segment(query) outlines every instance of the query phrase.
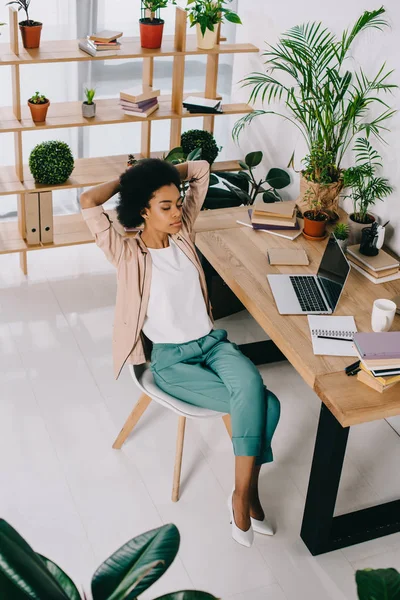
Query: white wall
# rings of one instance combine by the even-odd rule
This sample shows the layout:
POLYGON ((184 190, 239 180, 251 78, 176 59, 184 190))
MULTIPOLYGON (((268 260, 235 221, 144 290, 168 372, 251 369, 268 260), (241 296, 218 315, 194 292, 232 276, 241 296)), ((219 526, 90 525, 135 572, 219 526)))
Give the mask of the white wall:
MULTIPOLYGON (((322 21, 336 33, 340 35, 344 28, 352 25, 364 10, 372 10, 381 6, 380 0, 337 0, 333 3, 316 0, 304 0, 300 3, 293 0, 283 0, 276 2, 269 0, 240 0, 238 9, 244 25, 237 27, 237 42, 251 41, 263 51, 268 43, 275 44, 281 33, 293 26, 308 21, 322 21)), ((264 171, 270 166, 286 167, 294 148, 296 150, 296 170, 301 167, 300 159, 305 155, 305 148, 295 127, 273 115, 266 115, 258 118, 242 135, 240 143, 242 154, 252 150, 260 149, 264 150, 264 171)), ((386 0, 385 5, 391 28, 382 33, 375 31, 366 31, 354 47, 354 63, 362 66, 366 73, 374 75, 385 60, 388 67, 396 69, 391 79, 400 85, 400 4, 399 0, 386 0)), ((400 115, 396 115, 390 122, 391 133, 385 136, 389 146, 375 145, 384 158, 384 172, 396 189, 391 197, 376 205, 373 211, 387 221, 390 217, 391 225, 387 229, 387 243, 400 255, 400 170, 397 165, 400 158, 400 115)), ((243 54, 235 57, 233 82, 238 82, 252 71, 263 70, 263 58, 256 55, 243 54)), ((249 95, 248 89, 243 89, 237 84, 233 96, 246 102, 249 95)), ((298 193, 298 176, 294 172, 294 183, 288 190, 288 195, 292 198, 296 198, 298 193)), ((398 92, 388 101, 398 108, 399 102, 398 92)), ((350 155, 343 166, 349 165, 350 155)), ((351 207, 346 204, 345 208, 349 211, 351 207)))

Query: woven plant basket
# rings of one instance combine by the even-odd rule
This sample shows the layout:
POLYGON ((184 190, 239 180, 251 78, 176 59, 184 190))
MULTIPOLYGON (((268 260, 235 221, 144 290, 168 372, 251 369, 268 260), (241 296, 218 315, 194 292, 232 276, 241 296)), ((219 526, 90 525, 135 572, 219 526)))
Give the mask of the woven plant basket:
POLYGON ((322 185, 317 183, 310 182, 301 175, 300 184, 300 195, 297 201, 298 207, 302 213, 310 209, 310 203, 306 200, 308 191, 311 190, 315 196, 320 198, 322 209, 323 210, 337 211, 339 204, 339 197, 340 193, 343 188, 343 181, 341 180, 335 183, 322 185))

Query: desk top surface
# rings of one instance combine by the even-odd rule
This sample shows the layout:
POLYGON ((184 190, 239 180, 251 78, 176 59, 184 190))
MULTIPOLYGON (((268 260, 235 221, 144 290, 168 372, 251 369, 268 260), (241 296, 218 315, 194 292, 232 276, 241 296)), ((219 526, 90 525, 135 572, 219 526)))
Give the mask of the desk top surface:
MULTIPOLYGON (((316 274, 327 241, 311 243, 302 236, 292 241, 238 225, 234 217, 242 219, 243 207, 217 215, 208 215, 210 211, 202 213, 202 223, 196 223, 196 244, 199 249, 237 296, 268 335, 281 350, 303 378, 318 394, 343 426, 369 421, 400 413, 400 384, 382 394, 372 390, 352 377, 345 376, 343 369, 354 360, 350 357, 316 356, 313 353, 307 315, 279 315, 266 275, 274 273, 316 274), (310 261, 309 267, 283 266, 270 266, 267 259, 267 250, 273 248, 291 248, 304 247, 310 261), (221 223, 227 228, 218 228, 221 223), (211 225, 216 227, 210 230, 211 225)), ((346 284, 335 315, 349 315, 355 317, 358 331, 371 331, 371 314, 373 301, 378 298, 392 298, 400 293, 400 280, 384 284, 375 285, 353 269, 346 284)), ((392 329, 400 331, 400 316, 396 315, 392 329)))

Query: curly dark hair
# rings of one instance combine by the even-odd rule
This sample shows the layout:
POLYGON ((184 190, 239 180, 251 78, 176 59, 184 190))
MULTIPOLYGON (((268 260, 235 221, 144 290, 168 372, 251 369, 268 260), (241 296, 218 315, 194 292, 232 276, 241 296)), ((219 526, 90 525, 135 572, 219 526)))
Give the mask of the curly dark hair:
POLYGON ((180 174, 177 169, 171 164, 161 159, 155 159, 150 158, 140 160, 137 164, 130 168, 121 175, 120 179, 119 200, 116 208, 119 221, 125 228, 133 228, 142 224, 144 220, 141 214, 144 208, 149 208, 149 203, 155 192, 165 185, 175 184, 179 191, 181 184, 180 174))

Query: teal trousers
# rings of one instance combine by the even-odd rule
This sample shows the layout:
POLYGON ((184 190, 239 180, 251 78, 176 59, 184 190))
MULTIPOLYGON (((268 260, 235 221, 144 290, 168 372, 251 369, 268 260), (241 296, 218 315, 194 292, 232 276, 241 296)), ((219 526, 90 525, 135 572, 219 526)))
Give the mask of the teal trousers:
POLYGON ((266 388, 258 370, 252 362, 241 353, 237 345, 228 341, 226 330, 218 329, 199 339, 182 344, 154 344, 151 356, 151 370, 156 384, 165 392, 187 403, 231 415, 233 448, 235 456, 255 456, 257 466, 273 460, 271 441, 280 417, 280 403, 276 396, 266 388))

